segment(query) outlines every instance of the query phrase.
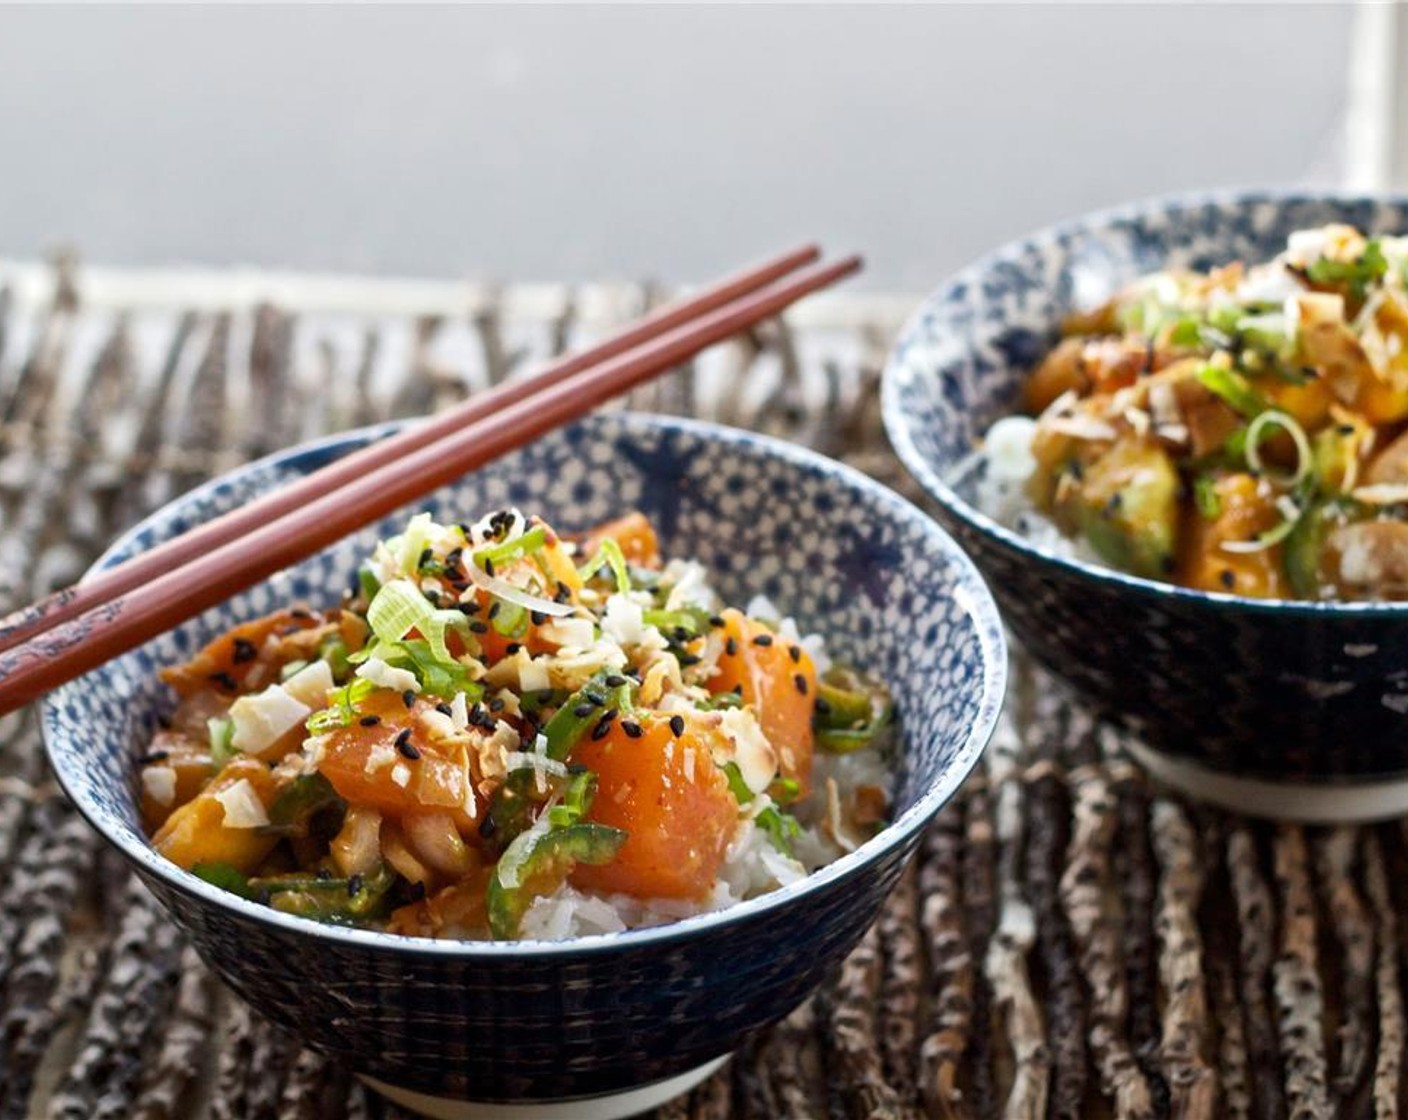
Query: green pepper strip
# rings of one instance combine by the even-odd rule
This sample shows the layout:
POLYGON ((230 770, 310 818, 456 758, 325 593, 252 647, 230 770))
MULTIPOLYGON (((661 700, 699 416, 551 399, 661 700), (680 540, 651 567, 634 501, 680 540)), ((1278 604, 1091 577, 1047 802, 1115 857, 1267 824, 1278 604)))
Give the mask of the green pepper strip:
POLYGON ((1197 373, 1197 379, 1208 389, 1224 401, 1237 412, 1250 420, 1271 407, 1266 399, 1250 385, 1246 378, 1236 372, 1211 365, 1205 365, 1197 373))
POLYGON ((277 795, 268 812, 270 823, 258 830, 265 835, 306 836, 312 819, 323 810, 345 806, 345 802, 338 794, 326 777, 319 772, 299 776, 277 795))
POLYGON ((497 871, 491 879, 487 895, 489 924, 492 935, 501 941, 517 937, 523 915, 535 899, 557 889, 577 864, 603 865, 614 859, 627 839, 625 831, 598 824, 577 823, 565 828, 556 828, 540 834, 524 834, 515 843, 531 846, 519 867, 518 886, 505 887, 497 871))
POLYGON ((609 688, 604 684, 605 673, 595 675, 581 690, 566 699, 541 732, 547 737, 547 756, 558 761, 564 761, 580 737, 599 721, 609 707, 623 712, 630 711, 632 684, 628 682, 615 688, 609 688), (574 714, 578 708, 589 702, 588 693, 605 700, 600 706, 593 703, 590 711, 581 716, 574 714))
POLYGON ((539 526, 525 532, 520 536, 498 544, 484 547, 471 554, 471 561, 483 570, 487 561, 497 565, 540 550, 545 546, 547 538, 545 527, 539 526))
POLYGON ((268 894, 270 907, 281 912, 335 924, 352 924, 378 916, 386 896, 396 879, 396 874, 383 865, 377 871, 355 883, 348 879, 319 879, 315 877, 296 875, 250 879, 249 886, 258 896, 268 894))

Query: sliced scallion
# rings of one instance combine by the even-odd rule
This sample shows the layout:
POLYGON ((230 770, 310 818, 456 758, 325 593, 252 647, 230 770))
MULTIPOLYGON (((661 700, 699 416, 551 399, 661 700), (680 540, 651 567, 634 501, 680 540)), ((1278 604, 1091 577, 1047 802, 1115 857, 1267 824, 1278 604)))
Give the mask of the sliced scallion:
POLYGON ((1270 406, 1266 399, 1240 374, 1232 370, 1209 364, 1200 368, 1196 375, 1199 382, 1224 401, 1238 413, 1250 419, 1267 410, 1270 406))
POLYGON ((1269 409, 1256 416, 1248 427, 1246 441, 1245 454, 1247 462, 1253 471, 1264 474, 1275 482, 1292 486, 1298 485, 1310 472, 1314 459, 1309 440, 1300 424, 1288 414, 1279 410, 1269 409), (1295 447, 1297 459, 1295 470, 1288 475, 1269 471, 1266 467, 1260 453, 1261 444, 1273 428, 1279 428, 1290 437, 1295 447))

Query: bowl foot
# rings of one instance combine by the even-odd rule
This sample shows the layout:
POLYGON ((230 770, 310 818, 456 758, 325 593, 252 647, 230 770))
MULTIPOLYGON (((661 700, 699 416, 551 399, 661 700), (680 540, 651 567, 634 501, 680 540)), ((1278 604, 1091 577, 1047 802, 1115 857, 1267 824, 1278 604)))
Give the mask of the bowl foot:
POLYGON ((1408 779, 1316 784, 1284 782, 1238 777, 1185 760, 1173 758, 1134 740, 1126 744, 1131 756, 1155 778, 1185 795, 1249 816, 1310 824, 1330 824, 1378 821, 1408 814, 1408 779))
POLYGON ((358 1075, 366 1085, 395 1104, 435 1120, 623 1120, 649 1111, 689 1090, 719 1069, 729 1056, 725 1055, 676 1076, 626 1090, 594 1096, 552 1101, 510 1103, 460 1100, 433 1096, 394 1086, 365 1075, 358 1075))

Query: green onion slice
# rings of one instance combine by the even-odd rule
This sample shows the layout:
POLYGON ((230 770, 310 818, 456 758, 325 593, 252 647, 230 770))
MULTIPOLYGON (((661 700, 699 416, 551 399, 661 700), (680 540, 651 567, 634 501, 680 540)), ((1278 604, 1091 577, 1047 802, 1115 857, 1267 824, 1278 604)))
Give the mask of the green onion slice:
POLYGON ((578 575, 584 581, 589 581, 605 563, 610 568, 618 593, 628 592, 631 587, 629 571, 623 554, 617 542, 610 538, 603 538, 595 554, 582 566, 578 569, 578 575))
POLYGON ((1266 399, 1250 385, 1247 379, 1237 372, 1212 365, 1205 365, 1196 374, 1199 381, 1236 411, 1247 418, 1254 418, 1271 407, 1266 399))
POLYGON ((1298 422, 1288 414, 1279 410, 1269 409, 1256 416, 1248 427, 1245 451, 1247 462, 1253 471, 1264 474, 1274 482, 1291 486, 1299 485, 1309 472, 1313 464, 1313 454, 1308 437, 1298 422), (1273 428, 1279 428, 1290 436, 1296 448, 1297 462, 1295 470, 1289 475, 1274 473, 1266 469, 1260 453, 1260 445, 1273 428))

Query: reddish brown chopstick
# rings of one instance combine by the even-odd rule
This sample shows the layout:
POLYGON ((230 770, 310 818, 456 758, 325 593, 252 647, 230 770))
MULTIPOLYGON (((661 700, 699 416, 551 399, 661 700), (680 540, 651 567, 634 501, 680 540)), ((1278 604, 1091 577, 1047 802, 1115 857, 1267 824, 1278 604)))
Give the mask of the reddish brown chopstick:
POLYGON ((571 381, 544 388, 377 468, 359 474, 352 483, 316 497, 282 519, 263 523, 244 535, 58 626, 0 653, 0 713, 11 711, 46 691, 85 672, 349 534, 678 364, 698 351, 776 313, 803 296, 857 271, 861 262, 856 256, 828 265, 817 265, 743 296, 577 374, 571 381))
POLYGON ((557 384, 581 370, 622 353, 817 260, 818 248, 809 244, 725 278, 684 299, 668 304, 593 347, 555 360, 533 376, 505 382, 392 437, 370 445, 248 505, 229 512, 122 564, 0 619, 0 652, 75 617, 248 533, 367 473, 530 395, 557 384))

